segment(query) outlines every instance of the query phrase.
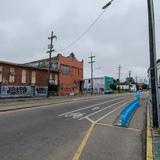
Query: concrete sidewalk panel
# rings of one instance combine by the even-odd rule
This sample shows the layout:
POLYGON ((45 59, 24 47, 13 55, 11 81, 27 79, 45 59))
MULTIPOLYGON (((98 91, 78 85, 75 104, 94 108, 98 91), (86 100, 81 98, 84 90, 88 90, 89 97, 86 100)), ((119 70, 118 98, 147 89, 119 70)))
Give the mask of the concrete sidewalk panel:
POLYGON ((90 160, 88 159, 95 160, 107 160, 105 159, 112 160, 143 160, 142 146, 141 137, 141 133, 136 131, 127 130, 122 128, 99 126, 100 125, 96 126, 86 147, 81 157, 81 160, 90 160))

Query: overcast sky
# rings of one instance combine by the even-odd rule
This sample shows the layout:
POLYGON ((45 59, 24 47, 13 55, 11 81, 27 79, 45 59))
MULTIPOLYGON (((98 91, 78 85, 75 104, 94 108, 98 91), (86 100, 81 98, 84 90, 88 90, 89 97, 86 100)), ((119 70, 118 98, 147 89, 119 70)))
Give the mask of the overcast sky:
MULTIPOLYGON (((101 7, 106 4, 107 0, 26 0, 0 0, 0 60, 22 63, 48 57, 46 52, 49 41, 47 39, 52 29, 57 36, 59 38, 54 42, 56 51, 64 48, 74 40, 88 28, 88 27, 102 11, 101 7)), ((122 80, 128 75, 130 69, 133 77, 138 76, 139 79, 147 78, 147 69, 149 65, 148 36, 148 29, 147 4, 147 0, 115 0, 91 30, 79 41, 74 45, 66 50, 61 51, 62 54, 66 56, 73 52, 79 60, 84 59, 84 77, 88 78, 90 74, 90 67, 88 63, 88 58, 91 52, 96 56, 94 67, 95 69, 94 76, 99 76, 108 75, 117 78, 118 76, 118 65, 122 65, 122 80)), ((155 4, 157 47, 157 58, 160 58, 160 12, 158 12, 160 5, 159 0, 154 0, 155 4)), ((56 55, 58 52, 52 54, 56 55)))

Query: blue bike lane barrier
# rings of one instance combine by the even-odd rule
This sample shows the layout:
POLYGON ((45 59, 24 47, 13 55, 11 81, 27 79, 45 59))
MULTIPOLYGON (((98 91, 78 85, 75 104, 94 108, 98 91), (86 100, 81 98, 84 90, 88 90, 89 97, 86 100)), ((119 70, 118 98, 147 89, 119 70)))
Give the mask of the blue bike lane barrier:
POLYGON ((126 127, 127 127, 133 115, 138 107, 139 107, 140 103, 140 91, 137 91, 136 94, 136 100, 133 101, 121 111, 120 116, 121 126, 126 127))

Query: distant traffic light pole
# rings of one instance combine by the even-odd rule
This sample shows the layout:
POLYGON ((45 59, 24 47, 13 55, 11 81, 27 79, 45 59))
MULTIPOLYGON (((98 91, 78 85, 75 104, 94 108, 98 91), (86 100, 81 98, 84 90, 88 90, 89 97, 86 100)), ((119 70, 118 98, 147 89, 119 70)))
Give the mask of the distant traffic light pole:
MULTIPOLYGON (((157 92, 157 72, 156 55, 156 43, 155 32, 155 28, 154 11, 154 7, 153 0, 147 0, 148 8, 148 16, 149 32, 149 40, 150 56, 150 70, 151 86, 152 102, 152 106, 153 122, 153 126, 154 128, 158 128, 158 126, 160 126, 158 123, 158 114, 159 109, 158 109, 157 92)), ((160 124, 160 120, 159 122, 160 124)))
POLYGON ((93 63, 96 61, 92 61, 94 60, 92 59, 96 57, 92 55, 92 52, 90 57, 88 57, 92 60, 89 62, 91 65, 91 93, 93 96, 94 91, 93 93, 94 90, 93 83, 93 63))
POLYGON ((49 97, 49 86, 50 78, 51 64, 51 60, 52 52, 56 51, 53 49, 53 39, 57 39, 57 36, 55 35, 53 35, 53 30, 51 33, 51 37, 48 37, 49 41, 50 39, 50 44, 48 46, 49 51, 46 52, 49 53, 48 67, 48 75, 47 84, 48 88, 47 97, 49 97))
POLYGON ((119 79, 118 84, 118 91, 120 94, 120 83, 121 79, 120 81, 121 77, 121 71, 122 67, 123 66, 119 65, 118 70, 118 81, 119 79))

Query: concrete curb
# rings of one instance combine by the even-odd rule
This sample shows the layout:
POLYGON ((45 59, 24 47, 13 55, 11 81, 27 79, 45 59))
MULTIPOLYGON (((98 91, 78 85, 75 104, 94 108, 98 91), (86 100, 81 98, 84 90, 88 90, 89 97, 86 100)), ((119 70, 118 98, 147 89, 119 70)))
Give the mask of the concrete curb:
POLYGON ((153 160, 153 145, 152 147, 153 143, 153 139, 151 129, 151 123, 149 109, 147 106, 147 137, 146 152, 146 160, 153 160))
POLYGON ((48 98, 46 97, 25 97, 11 98, 0 98, 0 104, 5 103, 12 102, 10 103, 15 102, 23 102, 30 101, 45 100, 59 100, 71 98, 87 98, 85 97, 90 98, 90 97, 92 98, 93 96, 96 97, 101 96, 105 96, 103 95, 95 95, 91 96, 93 95, 78 95, 74 96, 53 96, 52 98, 52 96, 48 98))
POLYGON ((48 106, 52 105, 61 104, 68 102, 72 102, 72 100, 67 100, 69 101, 65 101, 50 103, 44 104, 40 104, 29 106, 24 107, 22 106, 23 107, 10 108, 6 109, 8 108, 4 109, 0 109, 0 112, 6 112, 19 110, 23 110, 33 108, 39 108, 43 106, 48 106))
MULTIPOLYGON (((5 112, 22 110, 33 108, 39 108, 43 106, 48 106, 62 104, 69 103, 74 101, 74 99, 79 98, 79 100, 83 99, 88 100, 89 99, 93 99, 97 96, 94 97, 90 96, 86 97, 88 96, 84 97, 73 97, 70 99, 65 98, 65 100, 61 101, 47 103, 43 104, 39 104, 27 106, 21 106, 13 108, 7 108, 7 107, 3 109, 2 110, 0 106, 0 113, 5 112)), ((64 98, 62 98, 57 99, 60 100, 64 98)))

